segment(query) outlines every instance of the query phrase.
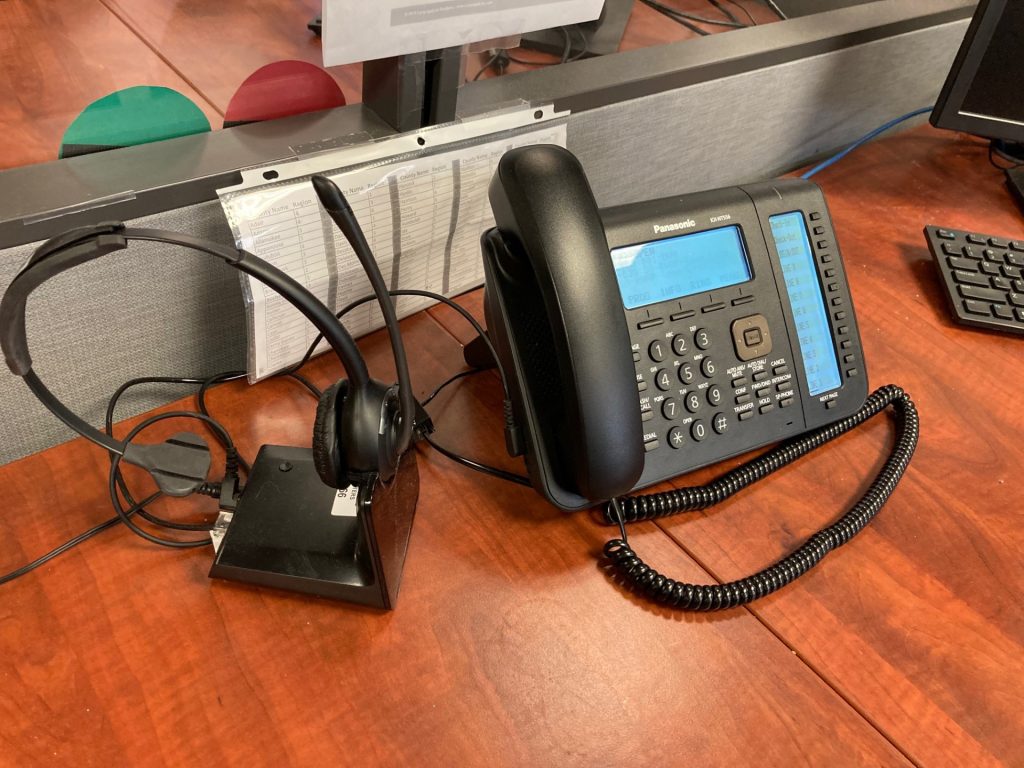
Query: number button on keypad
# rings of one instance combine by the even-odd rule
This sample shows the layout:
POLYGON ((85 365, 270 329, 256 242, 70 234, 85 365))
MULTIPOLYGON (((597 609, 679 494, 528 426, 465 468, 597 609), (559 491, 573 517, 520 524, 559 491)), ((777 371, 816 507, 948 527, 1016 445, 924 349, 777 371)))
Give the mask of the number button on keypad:
POLYGON ((680 357, 688 352, 688 344, 687 339, 683 334, 678 334, 672 338, 672 346, 673 352, 680 357))
POLYGON ((704 358, 701 363, 701 373, 707 378, 712 378, 715 374, 717 369, 711 358, 704 358))
POLYGON ((694 374, 692 366, 690 363, 684 363, 679 367, 678 374, 679 381, 683 384, 689 384, 693 382, 694 378, 694 374))
POLYGON ((709 404, 713 406, 719 405, 722 399, 721 389, 716 385, 712 385, 707 391, 707 399, 709 404))
POLYGON ((701 399, 697 392, 690 392, 685 399, 685 406, 687 411, 691 413, 697 413, 701 407, 701 399))
POLYGON ((659 390, 666 391, 670 389, 672 385, 671 375, 667 369, 662 368, 658 370, 655 380, 659 390))
POLYGON ((711 340, 706 329, 698 329, 694 335, 694 341, 697 347, 702 350, 708 349, 711 345, 711 340))

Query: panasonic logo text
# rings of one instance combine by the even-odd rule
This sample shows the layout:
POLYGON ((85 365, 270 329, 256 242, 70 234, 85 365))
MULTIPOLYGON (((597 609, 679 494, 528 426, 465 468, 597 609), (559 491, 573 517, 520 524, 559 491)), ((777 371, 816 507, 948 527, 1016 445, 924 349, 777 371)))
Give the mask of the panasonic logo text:
POLYGON ((696 222, 689 218, 688 220, 676 222, 665 225, 653 225, 653 229, 655 234, 671 232, 686 229, 696 226, 696 222))

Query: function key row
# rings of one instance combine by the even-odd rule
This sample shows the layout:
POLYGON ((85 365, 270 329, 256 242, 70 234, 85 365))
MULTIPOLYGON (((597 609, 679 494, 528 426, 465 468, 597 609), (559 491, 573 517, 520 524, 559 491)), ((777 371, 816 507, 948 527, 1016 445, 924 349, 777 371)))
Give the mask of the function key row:
MULTIPOLYGON (((976 245, 989 245, 995 248, 1009 248, 1017 251, 1024 252, 1024 241, 1012 240, 1008 240, 1001 238, 982 235, 974 233, 968 233, 963 236, 967 242, 976 245)), ((936 236, 943 240, 954 241, 958 238, 957 233, 949 230, 939 229, 936 232, 936 236)))

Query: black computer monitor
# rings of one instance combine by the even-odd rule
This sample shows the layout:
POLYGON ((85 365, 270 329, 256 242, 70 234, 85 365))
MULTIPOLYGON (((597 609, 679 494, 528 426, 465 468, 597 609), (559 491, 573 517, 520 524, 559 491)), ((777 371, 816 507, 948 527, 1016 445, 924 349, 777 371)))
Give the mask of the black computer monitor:
POLYGON ((995 150, 1009 157, 1024 159, 1024 36, 1024 3, 1019 0, 981 0, 977 8, 930 118, 931 123, 936 127, 966 132, 992 139, 995 150))

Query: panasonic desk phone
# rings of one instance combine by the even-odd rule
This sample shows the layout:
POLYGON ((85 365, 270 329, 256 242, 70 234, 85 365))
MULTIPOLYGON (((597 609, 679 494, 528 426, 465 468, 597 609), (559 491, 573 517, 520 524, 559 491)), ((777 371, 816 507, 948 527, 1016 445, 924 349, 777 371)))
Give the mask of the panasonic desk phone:
MULTIPOLYGON (((866 369, 848 284, 823 195, 815 184, 799 180, 777 180, 599 210, 578 160, 559 146, 513 149, 502 158, 489 194, 497 225, 483 236, 486 322, 500 362, 508 376, 514 428, 507 431, 509 452, 525 456, 532 485, 556 506, 570 511, 610 500, 609 523, 708 505, 844 431, 895 401, 910 403, 895 386, 881 390, 867 403, 866 369), (763 466, 753 462, 726 483, 730 488, 664 497, 653 502, 618 500, 625 494, 746 451, 809 432, 811 439, 786 443, 763 466)), ((902 444, 912 454, 917 416, 908 429, 913 440, 902 444)))

